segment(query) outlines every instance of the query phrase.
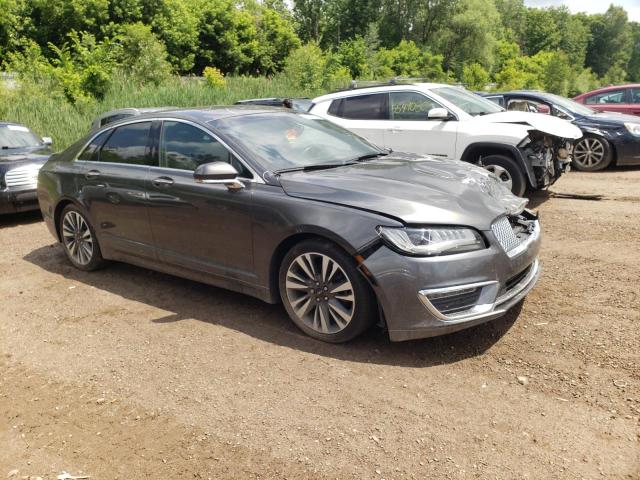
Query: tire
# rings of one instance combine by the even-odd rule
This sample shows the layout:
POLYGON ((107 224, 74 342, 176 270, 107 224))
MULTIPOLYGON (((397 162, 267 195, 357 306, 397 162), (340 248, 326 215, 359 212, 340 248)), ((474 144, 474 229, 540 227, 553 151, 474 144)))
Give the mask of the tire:
POLYGON ((105 262, 102 256, 95 232, 85 213, 74 205, 67 205, 63 210, 59 219, 59 228, 62 244, 67 257, 74 267, 84 271, 92 271, 104 266, 105 262))
POLYGON ((527 183, 524 173, 520 167, 512 158, 501 155, 490 155, 481 159, 484 168, 494 173, 515 195, 522 197, 526 191, 527 183))
POLYGON ((590 172, 602 170, 609 166, 612 160, 612 150, 608 141, 601 137, 590 135, 586 135, 575 144, 573 152, 573 164, 577 170, 590 172))
POLYGON ((306 334, 316 339, 331 343, 340 343, 349 341, 367 330, 377 318, 377 306, 372 290, 356 267, 354 260, 338 246, 326 240, 314 239, 303 241, 295 245, 285 256, 280 267, 279 276, 279 289, 283 304, 291 320, 306 334))

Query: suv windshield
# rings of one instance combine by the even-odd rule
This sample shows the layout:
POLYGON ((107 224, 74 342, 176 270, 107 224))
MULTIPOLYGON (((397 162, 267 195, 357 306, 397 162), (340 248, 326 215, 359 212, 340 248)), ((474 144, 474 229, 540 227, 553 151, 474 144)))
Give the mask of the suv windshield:
POLYGON ((209 122, 221 132, 231 137, 246 150, 254 155, 263 168, 273 172, 292 169, 302 169, 310 167, 337 166, 348 164, 364 157, 374 157, 384 153, 364 139, 330 122, 307 114, 269 113, 237 116, 209 122))
POLYGON ((26 127, 19 125, 0 125, 0 149, 4 150, 11 149, 16 149, 41 146, 42 142, 41 139, 34 134, 26 127))
POLYGON ((504 109, 496 104, 477 95, 457 87, 438 87, 431 90, 468 114, 473 116, 482 115, 504 111, 504 109))

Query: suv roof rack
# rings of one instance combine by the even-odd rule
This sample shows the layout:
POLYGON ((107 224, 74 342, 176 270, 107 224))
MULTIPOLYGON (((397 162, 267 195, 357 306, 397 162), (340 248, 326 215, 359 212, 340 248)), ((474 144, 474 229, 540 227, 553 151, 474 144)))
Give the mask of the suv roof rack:
POLYGON ((362 89, 380 86, 384 86, 405 85, 430 81, 428 79, 420 78, 398 77, 393 77, 387 81, 371 80, 365 80, 361 81, 352 79, 348 87, 336 90, 334 92, 362 89))

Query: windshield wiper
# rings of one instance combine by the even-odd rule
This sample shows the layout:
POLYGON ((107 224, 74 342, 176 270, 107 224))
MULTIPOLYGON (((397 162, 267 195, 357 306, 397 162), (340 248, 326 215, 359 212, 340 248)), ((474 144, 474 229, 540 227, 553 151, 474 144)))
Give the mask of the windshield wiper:
POLYGON ((388 152, 380 152, 376 153, 366 154, 356 158, 355 161, 363 161, 379 157, 380 156, 385 156, 389 154, 388 152))
POLYGON ((353 165, 357 162, 350 161, 352 162, 339 163, 323 164, 310 165, 302 167, 297 167, 282 169, 274 171, 274 174, 278 175, 284 173, 302 171, 304 172, 336 168, 348 165, 353 165))

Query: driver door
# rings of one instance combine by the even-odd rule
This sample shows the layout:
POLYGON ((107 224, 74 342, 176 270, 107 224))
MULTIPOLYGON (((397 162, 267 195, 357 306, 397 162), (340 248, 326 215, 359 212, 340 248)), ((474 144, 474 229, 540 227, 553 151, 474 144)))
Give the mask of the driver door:
POLYGON ((439 158, 456 159, 456 144, 458 124, 457 120, 450 120, 428 119, 428 113, 432 108, 445 108, 422 93, 407 91, 398 91, 389 93, 389 110, 390 120, 385 122, 385 147, 398 151, 434 156, 439 158))
POLYGON ((230 277, 251 283, 253 272, 251 206, 252 199, 251 173, 212 134, 193 124, 177 120, 164 120, 160 134, 159 149, 160 167, 150 169, 149 217, 153 236, 160 261, 176 266, 220 277, 230 277), (229 162, 238 170, 247 188, 231 191, 225 185, 198 183, 193 179, 193 172, 199 165, 215 161, 229 162))

